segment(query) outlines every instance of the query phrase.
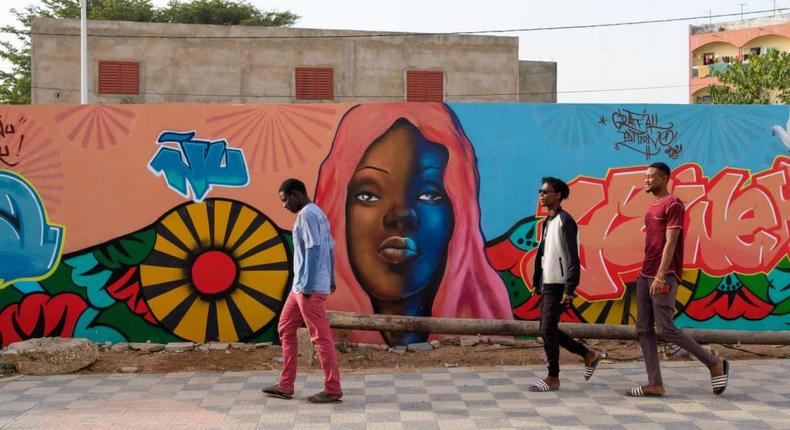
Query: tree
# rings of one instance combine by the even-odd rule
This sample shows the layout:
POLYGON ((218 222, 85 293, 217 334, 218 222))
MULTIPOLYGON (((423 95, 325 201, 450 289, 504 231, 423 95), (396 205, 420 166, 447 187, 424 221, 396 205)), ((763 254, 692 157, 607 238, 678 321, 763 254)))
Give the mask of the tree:
POLYGON ((790 52, 772 50, 764 54, 750 56, 747 62, 737 61, 729 66, 726 70, 713 73, 723 85, 710 85, 709 90, 713 104, 790 104, 790 52))
MULTIPOLYGON (((99 20, 207 24, 267 26, 291 26, 298 20, 299 16, 288 11, 280 12, 262 11, 243 0, 236 2, 232 0, 196 0, 190 3, 183 3, 177 0, 171 0, 167 6, 157 9, 150 0, 88 0, 88 20, 99 20)), ((38 17, 44 17, 62 19, 79 19, 80 13, 79 0, 41 0, 42 6, 29 6, 21 11, 11 8, 11 12, 21 24, 21 29, 12 25, 1 27, 0 31, 15 35, 19 42, 17 45, 9 41, 0 41, 0 58, 10 63, 10 70, 0 70, 0 104, 28 104, 31 100, 31 77, 30 36, 32 19, 38 17)))
POLYGON ((262 12, 254 6, 242 0, 238 2, 227 0, 195 0, 188 3, 184 3, 177 0, 170 0, 167 6, 158 12, 156 22, 181 23, 195 23, 225 25, 278 26, 289 26, 294 24, 299 17, 291 12, 262 12))

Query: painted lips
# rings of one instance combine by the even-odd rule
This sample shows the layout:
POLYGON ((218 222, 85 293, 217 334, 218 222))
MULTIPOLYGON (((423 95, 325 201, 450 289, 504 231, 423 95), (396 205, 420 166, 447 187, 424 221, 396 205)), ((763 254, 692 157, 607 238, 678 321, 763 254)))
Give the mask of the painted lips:
POLYGON ((418 255, 418 249, 414 240, 410 238, 394 236, 387 239, 382 242, 378 249, 378 256, 390 264, 404 264, 418 255))

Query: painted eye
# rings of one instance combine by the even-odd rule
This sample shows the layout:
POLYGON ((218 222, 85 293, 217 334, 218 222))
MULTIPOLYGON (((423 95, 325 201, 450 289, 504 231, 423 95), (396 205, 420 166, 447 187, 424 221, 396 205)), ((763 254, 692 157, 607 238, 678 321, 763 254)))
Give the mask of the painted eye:
POLYGON ((379 196, 369 192, 360 192, 355 196, 357 200, 367 203, 374 202, 379 200, 379 196))
POLYGON ((431 202, 437 202, 445 199, 443 194, 439 192, 433 191, 427 191, 422 193, 418 196, 418 200, 422 201, 431 202))

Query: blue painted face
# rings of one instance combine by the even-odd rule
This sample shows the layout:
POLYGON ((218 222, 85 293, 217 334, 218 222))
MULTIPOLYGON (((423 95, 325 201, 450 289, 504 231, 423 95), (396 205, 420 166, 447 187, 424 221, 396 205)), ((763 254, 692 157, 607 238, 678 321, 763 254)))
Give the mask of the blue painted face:
POLYGON ((353 271, 361 286, 376 300, 388 302, 399 302, 421 293, 434 294, 444 272, 448 245, 454 226, 454 218, 451 205, 445 190, 444 175, 448 159, 448 152, 443 146, 428 141, 408 122, 400 120, 386 134, 370 145, 350 180, 346 203, 348 252, 353 271))

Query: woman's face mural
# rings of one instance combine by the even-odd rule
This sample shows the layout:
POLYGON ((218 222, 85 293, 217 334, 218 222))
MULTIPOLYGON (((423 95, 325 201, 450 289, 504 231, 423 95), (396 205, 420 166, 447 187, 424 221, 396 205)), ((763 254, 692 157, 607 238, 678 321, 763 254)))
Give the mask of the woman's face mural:
POLYGON ((355 170, 348 186, 346 205, 348 252, 353 271, 358 281, 376 302, 402 302, 418 296, 430 296, 429 300, 410 301, 428 309, 415 310, 419 313, 429 312, 432 298, 444 272, 448 243, 454 227, 452 208, 444 187, 444 175, 449 153, 443 146, 427 141, 413 125, 403 119, 395 123, 385 134, 370 145, 355 170))

